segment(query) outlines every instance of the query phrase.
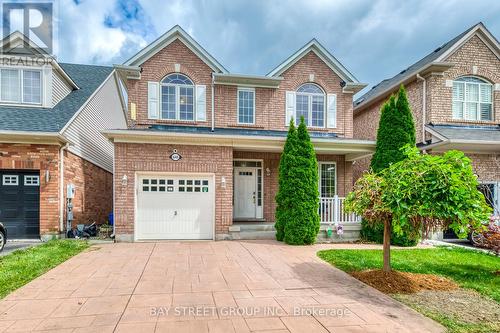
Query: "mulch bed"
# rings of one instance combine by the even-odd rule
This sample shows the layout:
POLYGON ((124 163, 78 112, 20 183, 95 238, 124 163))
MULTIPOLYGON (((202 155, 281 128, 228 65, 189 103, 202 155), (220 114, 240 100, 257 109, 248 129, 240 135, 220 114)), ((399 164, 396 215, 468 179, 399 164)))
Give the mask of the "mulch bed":
POLYGON ((366 271, 352 272, 350 274, 357 279, 375 288, 384 293, 391 294, 410 294, 419 292, 424 290, 445 291, 454 290, 459 288, 455 282, 446 278, 430 274, 423 274, 393 271, 388 273, 381 270, 364 270, 366 271))

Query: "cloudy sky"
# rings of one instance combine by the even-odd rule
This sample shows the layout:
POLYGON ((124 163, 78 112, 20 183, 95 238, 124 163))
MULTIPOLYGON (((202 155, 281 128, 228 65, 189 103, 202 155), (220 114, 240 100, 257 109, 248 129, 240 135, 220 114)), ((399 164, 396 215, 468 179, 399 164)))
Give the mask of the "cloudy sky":
POLYGON ((64 0, 60 0, 58 16, 59 20, 59 60, 69 62, 104 64, 121 63, 176 24, 180 25, 220 62, 233 73, 265 74, 312 38, 316 38, 329 50, 361 81, 372 85, 398 72, 474 24, 481 20, 495 36, 500 39, 500 0, 288 0, 64 0))

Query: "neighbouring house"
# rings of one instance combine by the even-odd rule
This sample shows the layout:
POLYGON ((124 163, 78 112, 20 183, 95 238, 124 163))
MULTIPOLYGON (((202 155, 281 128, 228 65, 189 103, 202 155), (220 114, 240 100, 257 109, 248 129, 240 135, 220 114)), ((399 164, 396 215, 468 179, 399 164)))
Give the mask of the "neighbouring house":
MULTIPOLYGON (((393 77, 381 82, 359 98, 354 103, 354 137, 361 139, 372 140, 376 138, 381 106, 390 95, 396 92, 401 84, 405 85, 415 121, 418 147, 429 153, 441 153, 451 149, 462 150, 471 158, 474 170, 481 184, 480 188, 490 205, 495 208, 495 214, 500 215, 500 46, 498 40, 487 30, 483 24, 479 23, 465 31, 393 77)), ((369 168, 370 158, 363 158, 353 165, 355 179, 359 178, 363 172, 369 168)), ((445 231, 445 236, 451 235, 445 231)))
POLYGON ((120 127, 126 124, 124 99, 116 71, 110 67, 60 63, 34 46, 25 48, 33 43, 18 31, 1 41, 0 88, 0 220, 6 227, 10 239, 40 238, 45 239, 57 237, 64 232, 68 218, 73 225, 93 222, 104 223, 112 211, 113 181, 113 145, 100 133, 100 129, 120 127))
POLYGON ((116 240, 123 241, 158 239, 220 239, 241 238, 262 226, 271 231, 275 216, 275 197, 278 185, 278 166, 289 123, 292 118, 296 121, 303 115, 308 125, 319 163, 321 206, 320 210, 322 221, 326 227, 342 223, 346 232, 359 230, 359 221, 354 217, 343 214, 341 209, 342 199, 353 185, 352 162, 374 152, 374 141, 355 139, 353 135, 353 95, 364 87, 338 60, 317 41, 313 39, 266 75, 261 76, 230 73, 179 26, 175 26, 123 64, 115 67, 126 82, 128 97, 128 127, 102 131, 115 144, 115 183, 114 204, 116 240))

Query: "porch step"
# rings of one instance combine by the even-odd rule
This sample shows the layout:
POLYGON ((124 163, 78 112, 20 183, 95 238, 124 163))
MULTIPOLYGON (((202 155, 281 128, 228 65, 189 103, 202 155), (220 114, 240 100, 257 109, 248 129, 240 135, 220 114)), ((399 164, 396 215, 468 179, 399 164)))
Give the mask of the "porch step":
POLYGON ((239 239, 246 240, 268 239, 275 239, 275 236, 276 232, 274 231, 247 231, 243 232, 239 232, 239 239))
POLYGON ((240 228, 240 232, 247 232, 266 231, 275 231, 274 224, 275 223, 264 223, 260 222, 252 223, 247 223, 244 222, 240 223, 236 223, 232 225, 240 228))

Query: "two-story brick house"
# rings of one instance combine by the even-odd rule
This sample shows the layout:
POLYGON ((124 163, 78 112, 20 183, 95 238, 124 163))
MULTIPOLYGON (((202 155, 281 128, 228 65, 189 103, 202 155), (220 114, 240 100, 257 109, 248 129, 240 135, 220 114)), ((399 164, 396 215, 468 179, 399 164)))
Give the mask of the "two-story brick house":
MULTIPOLYGON (((128 128, 103 131, 115 144, 115 232, 117 240, 126 241, 152 239, 216 239, 229 238, 233 222, 274 222, 275 199, 278 183, 278 165, 290 119, 305 117, 319 161, 320 189, 322 197, 344 196, 352 187, 352 162, 373 152, 375 142, 353 138, 353 94, 365 87, 316 40, 312 40, 265 76, 231 74, 180 27, 176 26, 123 64, 116 67, 126 82, 128 93, 128 128)), ((322 213, 325 218, 334 214, 332 206, 324 203, 322 213)))
MULTIPOLYGON (((472 160, 474 171, 482 184, 480 188, 492 206, 496 208, 496 214, 500 214, 500 46, 498 40, 481 24, 475 25, 441 46, 417 62, 393 77, 381 82, 354 102, 354 137, 362 139, 375 140, 380 114, 380 107, 391 94, 395 93, 401 84, 405 85, 416 125, 417 143, 419 147, 429 153, 439 153, 453 149, 464 151, 472 160)), ((356 162, 353 167, 356 180, 369 166, 370 158, 365 158, 356 162)))
POLYGON ((120 92, 119 79, 113 67, 61 63, 38 48, 21 33, 16 32, 0 41, 0 220, 6 227, 9 239, 48 238, 58 236, 65 231, 68 217, 72 224, 105 223, 112 209, 113 165, 113 145, 100 133, 101 129, 125 126, 124 100, 120 92), (69 195, 71 201, 67 201, 68 185, 72 190, 69 195), (71 209, 72 218, 66 213, 71 209))

